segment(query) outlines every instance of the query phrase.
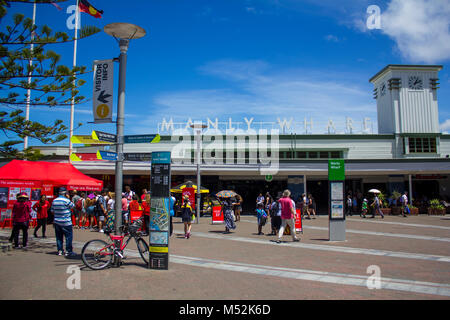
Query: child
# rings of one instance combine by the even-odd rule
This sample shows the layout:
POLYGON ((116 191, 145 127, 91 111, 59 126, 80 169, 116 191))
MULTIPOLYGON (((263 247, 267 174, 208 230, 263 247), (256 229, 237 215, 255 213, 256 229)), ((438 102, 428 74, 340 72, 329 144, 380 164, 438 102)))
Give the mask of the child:
POLYGON ((368 207, 368 202, 366 198, 364 198, 363 201, 362 206, 362 210, 361 217, 366 218, 367 211, 368 207))
POLYGON ((256 213, 257 211, 258 229, 258 235, 264 234, 262 232, 262 227, 266 224, 267 218, 267 214, 265 210, 264 211, 264 206, 263 204, 259 204, 258 203, 256 213))

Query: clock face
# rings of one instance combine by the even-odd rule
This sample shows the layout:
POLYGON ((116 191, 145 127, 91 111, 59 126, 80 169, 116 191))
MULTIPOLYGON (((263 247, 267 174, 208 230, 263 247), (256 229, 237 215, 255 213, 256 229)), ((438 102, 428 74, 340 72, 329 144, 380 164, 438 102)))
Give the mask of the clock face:
POLYGON ((386 85, 387 84, 383 83, 380 88, 381 97, 382 95, 383 97, 386 93, 386 85))
POLYGON ((408 84, 410 89, 419 90, 423 89, 423 82, 421 78, 417 76, 410 76, 409 79, 408 84))

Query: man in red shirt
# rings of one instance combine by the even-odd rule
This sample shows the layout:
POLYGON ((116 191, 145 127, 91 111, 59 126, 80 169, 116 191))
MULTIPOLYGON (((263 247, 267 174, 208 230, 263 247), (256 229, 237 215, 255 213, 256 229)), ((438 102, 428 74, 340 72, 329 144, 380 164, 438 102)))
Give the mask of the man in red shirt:
POLYGON ((12 211, 12 221, 13 223, 12 238, 14 241, 14 248, 19 248, 18 241, 19 243, 19 233, 21 229, 23 233, 23 248, 25 249, 27 248, 28 232, 29 222, 31 218, 31 203, 28 199, 28 195, 24 192, 17 195, 17 200, 14 204, 12 211))
POLYGON ((290 197, 291 192, 288 190, 283 191, 283 197, 278 201, 281 205, 281 214, 282 224, 279 231, 278 238, 276 242, 280 244, 286 225, 289 225, 292 237, 294 242, 301 241, 296 237, 295 228, 295 212, 293 202, 290 197))

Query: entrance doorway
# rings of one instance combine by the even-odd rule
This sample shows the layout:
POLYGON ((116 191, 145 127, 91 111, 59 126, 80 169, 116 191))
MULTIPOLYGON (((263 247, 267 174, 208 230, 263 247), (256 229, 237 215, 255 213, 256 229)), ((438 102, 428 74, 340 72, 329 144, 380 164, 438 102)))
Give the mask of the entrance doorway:
POLYGON ((316 180, 318 181, 311 180, 307 180, 307 193, 312 195, 316 203, 316 214, 328 214, 328 180, 316 180))

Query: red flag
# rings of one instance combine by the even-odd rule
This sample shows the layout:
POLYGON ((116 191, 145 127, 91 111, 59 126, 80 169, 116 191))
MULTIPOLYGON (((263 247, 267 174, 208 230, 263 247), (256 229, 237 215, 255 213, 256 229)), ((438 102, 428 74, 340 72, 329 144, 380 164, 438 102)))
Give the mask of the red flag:
POLYGON ((87 13, 96 18, 100 18, 102 17, 103 11, 101 10, 99 10, 94 7, 86 0, 79 0, 79 8, 80 12, 84 12, 87 13))
POLYGON ((62 9, 60 6, 53 1, 50 3, 57 8, 57 9, 61 11, 62 9))

